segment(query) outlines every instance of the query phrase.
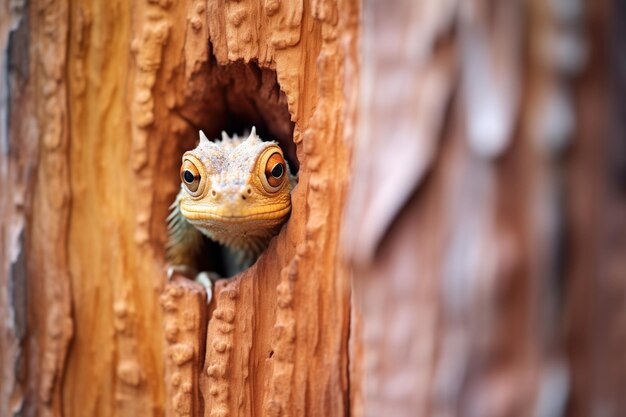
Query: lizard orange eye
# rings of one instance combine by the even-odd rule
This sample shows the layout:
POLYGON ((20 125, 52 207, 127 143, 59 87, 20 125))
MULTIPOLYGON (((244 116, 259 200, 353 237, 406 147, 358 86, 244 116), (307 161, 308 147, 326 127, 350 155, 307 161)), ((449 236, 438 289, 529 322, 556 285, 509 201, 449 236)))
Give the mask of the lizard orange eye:
POLYGON ((280 154, 276 152, 271 155, 267 160, 264 172, 266 181, 269 186, 268 191, 277 191, 284 181, 286 172, 286 167, 285 162, 283 158, 280 154))
POLYGON ((181 180, 184 186, 191 195, 197 195, 199 188, 202 178, 196 166, 191 160, 185 159, 182 164, 180 174, 181 180))

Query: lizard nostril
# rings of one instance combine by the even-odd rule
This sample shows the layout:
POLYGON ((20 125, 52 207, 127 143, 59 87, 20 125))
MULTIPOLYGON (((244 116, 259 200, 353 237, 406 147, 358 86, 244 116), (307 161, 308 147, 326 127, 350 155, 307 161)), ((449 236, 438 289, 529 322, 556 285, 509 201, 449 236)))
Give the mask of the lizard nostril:
POLYGON ((243 200, 246 200, 246 197, 243 193, 241 196, 243 200))
POLYGON ((211 195, 214 197, 216 197, 217 194, 215 190, 211 190, 211 195))
POLYGON ((246 193, 247 191, 247 193, 249 197, 252 193, 252 191, 250 187, 248 187, 246 193))

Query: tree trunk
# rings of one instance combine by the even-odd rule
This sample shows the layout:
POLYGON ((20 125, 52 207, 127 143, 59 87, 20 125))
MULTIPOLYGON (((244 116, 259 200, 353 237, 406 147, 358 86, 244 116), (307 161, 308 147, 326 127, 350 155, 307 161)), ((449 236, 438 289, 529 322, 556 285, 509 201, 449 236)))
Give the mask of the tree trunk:
POLYGON ((147 0, 140 1, 6 0, 0 8, 0 416, 431 416, 620 416, 626 413, 623 300, 626 293, 626 151, 623 119, 626 67, 623 62, 625 7, 618 1, 510 1, 320 0, 147 0), (165 252, 167 210, 180 186, 178 172, 182 153, 195 146, 200 128, 211 138, 255 125, 263 138, 278 140, 298 174, 291 217, 254 265, 231 279, 219 281, 208 307, 201 285, 180 276, 168 282, 165 252))
POLYGON ((352 371, 351 388, 360 383, 354 409, 367 416, 620 416, 626 414, 626 364, 621 355, 626 346, 623 298, 626 294, 626 154, 624 122, 624 28, 626 7, 620 1, 501 1, 381 2, 365 0, 363 10, 362 69, 360 83, 361 103, 355 137, 355 166, 343 231, 354 265, 354 289, 362 346, 357 350, 360 367, 352 371))

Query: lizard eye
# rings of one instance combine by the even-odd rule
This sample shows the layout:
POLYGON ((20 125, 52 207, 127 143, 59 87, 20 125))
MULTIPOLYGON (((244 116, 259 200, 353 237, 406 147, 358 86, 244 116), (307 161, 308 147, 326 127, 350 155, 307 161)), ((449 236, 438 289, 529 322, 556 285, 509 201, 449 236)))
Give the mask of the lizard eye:
POLYGON ((286 176, 286 165, 284 160, 280 153, 274 152, 267 160, 264 171, 265 179, 263 183, 267 191, 273 192, 277 191, 283 183, 286 176))
POLYGON ((184 186, 189 193, 193 196, 197 195, 199 192, 200 185, 202 178, 197 167, 191 160, 185 159, 181 167, 180 174, 181 180, 184 186))
POLYGON ((191 184, 194 181, 195 177, 193 173, 189 170, 185 170, 183 173, 183 179, 187 184, 191 184))

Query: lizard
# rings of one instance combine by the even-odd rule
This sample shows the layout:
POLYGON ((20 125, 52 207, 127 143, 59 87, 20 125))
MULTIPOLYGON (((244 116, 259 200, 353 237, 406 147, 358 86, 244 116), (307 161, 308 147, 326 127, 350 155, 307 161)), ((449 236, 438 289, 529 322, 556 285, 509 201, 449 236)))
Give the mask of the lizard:
POLYGON ((187 276, 196 275, 196 280, 204 286, 207 292, 207 302, 211 301, 213 281, 219 278, 216 274, 205 271, 199 272, 195 269, 196 260, 203 250, 205 236, 227 248, 233 255, 234 262, 226 266, 232 272, 239 272, 252 264, 287 220, 291 211, 291 192, 296 182, 277 142, 261 140, 254 126, 247 137, 231 136, 222 131, 221 141, 212 141, 200 130, 198 147, 183 154, 180 172, 181 188, 170 208, 170 213, 167 219, 168 227, 167 258, 171 266, 167 274, 171 277, 174 271, 185 271, 187 276))

